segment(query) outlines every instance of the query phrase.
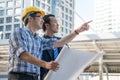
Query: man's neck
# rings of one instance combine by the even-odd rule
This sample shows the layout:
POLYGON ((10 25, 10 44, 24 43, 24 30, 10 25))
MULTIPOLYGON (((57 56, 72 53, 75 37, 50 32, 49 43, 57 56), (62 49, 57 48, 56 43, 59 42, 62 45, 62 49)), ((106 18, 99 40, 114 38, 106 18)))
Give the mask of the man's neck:
POLYGON ((51 37, 55 36, 54 35, 54 33, 49 32, 45 32, 45 35, 51 37))
POLYGON ((34 33, 32 34, 36 34, 36 32, 37 30, 31 26, 27 26, 29 25, 25 26, 31 31, 34 33))

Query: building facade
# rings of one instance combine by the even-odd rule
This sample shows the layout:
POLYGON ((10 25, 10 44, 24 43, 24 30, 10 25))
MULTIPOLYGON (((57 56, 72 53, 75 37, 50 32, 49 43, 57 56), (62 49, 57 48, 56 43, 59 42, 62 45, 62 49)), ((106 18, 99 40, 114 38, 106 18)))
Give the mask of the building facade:
POLYGON ((95 28, 94 28, 96 31, 101 33, 106 32, 120 32, 120 4, 119 6, 120 0, 94 0, 94 5, 95 3, 94 9, 95 7, 95 12, 94 17, 95 15, 95 21, 94 19, 95 23, 95 28))
MULTIPOLYGON (((71 32, 74 27, 74 0, 28 0, 30 1, 26 0, 0 0, 0 39, 2 44, 3 42, 7 43, 4 41, 9 39, 9 35, 11 34, 11 30, 12 31, 17 27, 22 27, 24 26, 21 21, 21 16, 22 12, 24 9, 25 8, 30 6, 34 6, 39 8, 45 11, 47 15, 51 13, 55 15, 58 21, 59 25, 59 32, 55 35, 64 36, 67 34, 71 33, 71 32)), ((42 31, 41 33, 43 33, 42 31)))

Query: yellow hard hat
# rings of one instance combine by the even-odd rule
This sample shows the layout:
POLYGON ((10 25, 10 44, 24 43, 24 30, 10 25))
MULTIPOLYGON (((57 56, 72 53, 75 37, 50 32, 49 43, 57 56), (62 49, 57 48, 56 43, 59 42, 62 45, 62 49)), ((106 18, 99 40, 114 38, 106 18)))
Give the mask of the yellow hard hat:
POLYGON ((37 12, 41 14, 41 16, 44 16, 45 14, 45 12, 37 8, 32 6, 33 7, 28 7, 23 11, 22 16, 22 21, 24 21, 25 15, 26 17, 28 13, 33 12, 37 12))

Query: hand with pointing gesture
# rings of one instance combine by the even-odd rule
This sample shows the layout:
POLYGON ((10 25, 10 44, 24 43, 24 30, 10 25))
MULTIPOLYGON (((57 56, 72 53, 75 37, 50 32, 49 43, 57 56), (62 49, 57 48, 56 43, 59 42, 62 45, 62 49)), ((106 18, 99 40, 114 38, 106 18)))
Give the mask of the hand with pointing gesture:
POLYGON ((75 33, 79 34, 81 32, 85 31, 89 29, 89 23, 93 22, 91 21, 93 20, 86 22, 79 27, 75 30, 75 33))

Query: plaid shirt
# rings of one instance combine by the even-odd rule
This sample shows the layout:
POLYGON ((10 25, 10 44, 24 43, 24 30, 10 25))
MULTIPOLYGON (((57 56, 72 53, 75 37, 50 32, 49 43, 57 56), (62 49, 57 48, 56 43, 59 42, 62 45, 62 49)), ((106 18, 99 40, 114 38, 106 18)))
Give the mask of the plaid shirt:
POLYGON ((50 49, 53 48, 54 42, 55 44, 56 39, 46 39, 42 38, 39 36, 38 35, 34 36, 33 35, 32 31, 28 30, 30 29, 24 28, 17 28, 19 29, 15 29, 15 30, 11 35, 9 41, 9 66, 8 71, 11 72, 30 72, 40 74, 40 67, 35 65, 31 64, 24 60, 19 57, 21 54, 22 53, 26 51, 27 52, 28 52, 35 57, 40 59, 41 58, 42 50, 46 49, 50 49))

